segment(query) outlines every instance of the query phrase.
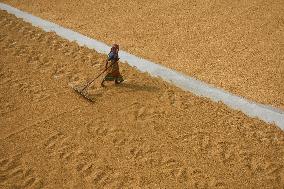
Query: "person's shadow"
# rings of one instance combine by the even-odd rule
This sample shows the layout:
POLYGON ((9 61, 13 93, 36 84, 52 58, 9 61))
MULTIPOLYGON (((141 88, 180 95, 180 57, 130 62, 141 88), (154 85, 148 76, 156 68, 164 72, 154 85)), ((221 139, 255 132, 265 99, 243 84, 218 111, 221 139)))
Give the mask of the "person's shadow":
POLYGON ((118 87, 126 89, 128 89, 128 91, 143 91, 152 92, 156 92, 160 89, 159 88, 155 86, 145 85, 141 85, 133 83, 122 83, 118 85, 118 87))

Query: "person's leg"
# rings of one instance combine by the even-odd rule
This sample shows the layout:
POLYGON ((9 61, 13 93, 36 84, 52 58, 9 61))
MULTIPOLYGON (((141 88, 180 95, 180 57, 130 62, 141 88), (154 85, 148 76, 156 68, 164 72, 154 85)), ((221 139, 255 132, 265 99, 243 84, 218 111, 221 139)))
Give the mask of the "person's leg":
POLYGON ((119 77, 115 79, 115 84, 119 84, 123 82, 124 81, 122 77, 119 77))
POLYGON ((104 84, 105 80, 106 79, 103 79, 101 83, 101 86, 104 87, 106 86, 104 84))

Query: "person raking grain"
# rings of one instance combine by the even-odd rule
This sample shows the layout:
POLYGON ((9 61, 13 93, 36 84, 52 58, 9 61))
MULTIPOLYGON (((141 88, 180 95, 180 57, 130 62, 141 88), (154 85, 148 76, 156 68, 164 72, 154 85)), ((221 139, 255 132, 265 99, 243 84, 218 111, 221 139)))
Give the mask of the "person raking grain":
POLYGON ((105 67, 107 70, 109 62, 111 62, 110 68, 108 70, 106 75, 102 81, 101 84, 102 87, 105 87, 104 82, 107 81, 113 81, 116 83, 114 84, 119 84, 123 82, 124 80, 121 74, 120 74, 118 62, 119 58, 118 54, 119 50, 119 45, 117 44, 113 44, 113 47, 112 45, 109 55, 108 53, 108 58, 107 58, 105 67))

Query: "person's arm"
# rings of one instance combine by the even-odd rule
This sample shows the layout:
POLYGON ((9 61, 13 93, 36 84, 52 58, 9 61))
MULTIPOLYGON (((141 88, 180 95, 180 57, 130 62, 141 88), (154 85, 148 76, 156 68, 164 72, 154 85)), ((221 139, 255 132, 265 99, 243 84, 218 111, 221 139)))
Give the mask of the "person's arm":
POLYGON ((106 61, 106 67, 105 68, 109 67, 108 66, 108 61, 110 61, 114 58, 114 54, 112 52, 108 54, 108 59, 106 61))
POLYGON ((108 58, 106 61, 105 69, 107 69, 108 65, 108 58))

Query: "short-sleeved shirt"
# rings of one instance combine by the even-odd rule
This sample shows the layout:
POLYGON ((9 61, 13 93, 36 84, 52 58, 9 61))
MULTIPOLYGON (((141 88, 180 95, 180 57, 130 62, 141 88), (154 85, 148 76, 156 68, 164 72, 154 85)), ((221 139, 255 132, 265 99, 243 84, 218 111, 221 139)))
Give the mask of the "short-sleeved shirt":
POLYGON ((111 61, 113 63, 119 60, 118 53, 110 52, 108 55, 108 61, 111 61))

